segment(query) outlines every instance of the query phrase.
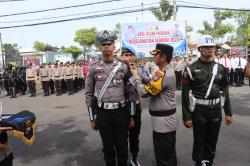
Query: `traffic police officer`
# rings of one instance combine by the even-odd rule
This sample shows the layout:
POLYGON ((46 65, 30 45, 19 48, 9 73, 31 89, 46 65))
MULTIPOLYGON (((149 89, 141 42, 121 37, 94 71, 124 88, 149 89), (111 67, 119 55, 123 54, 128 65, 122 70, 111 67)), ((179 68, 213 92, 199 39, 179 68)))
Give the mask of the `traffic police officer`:
POLYGON ((138 73, 137 68, 134 63, 130 63, 130 67, 133 77, 130 78, 130 81, 137 91, 140 97, 150 97, 149 112, 151 115, 153 131, 153 139, 154 149, 157 166, 177 166, 176 148, 175 150, 176 140, 177 119, 176 108, 176 99, 175 95, 176 81, 174 70, 170 63, 173 55, 173 47, 169 45, 159 43, 156 45, 156 49, 150 52, 154 57, 155 64, 159 67, 160 70, 156 71, 151 80, 146 85, 142 83, 142 78, 139 77, 138 73))
POLYGON ((200 51, 201 55, 199 59, 184 70, 182 78, 182 109, 184 125, 189 128, 193 127, 193 135, 194 140, 193 145, 193 152, 192 157, 195 162, 196 166, 212 166, 215 154, 217 141, 221 123, 222 117, 221 110, 224 110, 225 114, 225 120, 227 125, 230 125, 232 122, 232 114, 229 96, 228 84, 226 70, 223 66, 212 60, 215 50, 215 45, 213 36, 208 35, 203 35, 200 39, 197 47, 200 51))
MULTIPOLYGON (((116 166, 116 162, 120 166, 127 166, 128 152, 128 148, 127 137, 128 139, 129 114, 128 109, 129 105, 126 101, 135 101, 132 92, 134 87, 130 86, 130 89, 126 89, 126 83, 128 80, 129 70, 127 65, 113 58, 113 53, 115 49, 115 45, 114 43, 117 38, 113 32, 108 30, 104 30, 97 34, 97 40, 100 45, 100 50, 102 53, 102 60, 98 61, 98 62, 91 65, 90 68, 89 74, 86 78, 86 89, 85 94, 86 100, 86 104, 88 108, 91 124, 92 129, 98 129, 102 140, 103 146, 103 150, 106 166, 116 166), (96 88, 97 99, 95 100, 94 94, 96 88), (127 94, 124 92, 130 92, 127 94)), ((131 106, 131 114, 132 116, 134 108, 132 103, 131 106)))

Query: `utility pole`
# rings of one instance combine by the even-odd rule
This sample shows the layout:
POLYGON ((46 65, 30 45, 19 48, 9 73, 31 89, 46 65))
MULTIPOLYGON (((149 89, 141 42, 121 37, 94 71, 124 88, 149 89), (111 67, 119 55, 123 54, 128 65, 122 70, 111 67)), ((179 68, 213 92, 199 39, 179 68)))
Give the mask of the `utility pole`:
POLYGON ((177 9, 175 8, 177 8, 176 4, 176 0, 173 0, 173 5, 174 9, 173 16, 173 20, 176 21, 176 13, 177 9))
POLYGON ((143 21, 143 17, 144 5, 143 7, 144 3, 141 3, 142 9, 142 23, 143 21))
POLYGON ((0 34, 0 45, 1 49, 0 52, 1 50, 2 61, 3 69, 5 67, 4 56, 3 46, 2 41, 1 32, 0 34))

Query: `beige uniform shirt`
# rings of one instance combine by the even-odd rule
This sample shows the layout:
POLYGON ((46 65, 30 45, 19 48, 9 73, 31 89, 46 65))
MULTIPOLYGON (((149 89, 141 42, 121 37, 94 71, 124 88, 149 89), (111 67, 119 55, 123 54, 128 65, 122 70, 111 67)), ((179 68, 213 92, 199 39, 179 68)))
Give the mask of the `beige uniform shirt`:
POLYGON ((64 68, 59 67, 55 67, 54 69, 53 67, 52 74, 52 79, 55 80, 61 80, 63 76, 63 71, 62 73, 63 69, 64 68))
POLYGON ((72 74, 74 74, 74 70, 72 66, 66 66, 64 69, 64 79, 73 79, 74 75, 72 74))
POLYGON ((36 77, 36 72, 34 68, 27 68, 26 71, 26 80, 28 81, 32 80, 36 80, 37 76, 36 77))
MULTIPOLYGON (((174 71, 173 67, 170 66, 172 65, 167 65, 163 70, 165 74, 163 79, 162 86, 162 92, 154 96, 152 96, 145 90, 145 86, 142 82, 141 78, 137 75, 130 78, 130 80, 131 84, 135 87, 140 97, 149 97, 150 95, 150 99, 149 110, 153 112, 162 111, 167 111, 172 110, 176 108, 176 97, 175 92, 176 80, 174 71)), ((175 112, 174 114, 167 116, 151 116, 153 130, 160 133, 164 133, 174 131, 177 129, 177 115, 175 112)))
POLYGON ((79 76, 78 66, 74 66, 73 69, 73 79, 80 77, 79 76))
POLYGON ((83 67, 79 66, 78 69, 78 74, 79 78, 84 78, 83 67))
POLYGON ((50 80, 50 76, 49 71, 47 68, 40 68, 39 71, 39 80, 42 81, 49 81, 50 80))

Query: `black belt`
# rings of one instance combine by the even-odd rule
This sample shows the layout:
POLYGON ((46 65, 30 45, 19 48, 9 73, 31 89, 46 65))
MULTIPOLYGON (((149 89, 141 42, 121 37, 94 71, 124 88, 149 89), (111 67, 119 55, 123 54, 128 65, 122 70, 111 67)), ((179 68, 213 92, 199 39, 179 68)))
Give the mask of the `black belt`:
POLYGON ((65 75, 68 76, 72 76, 73 74, 69 75, 65 75))
POLYGON ((34 78, 35 76, 31 77, 27 77, 30 78, 34 78))
POLYGON ((40 76, 43 77, 49 77, 47 76, 40 76))
POLYGON ((175 108, 171 110, 157 111, 155 111, 149 110, 150 115, 153 116, 160 117, 174 115, 172 114, 176 113, 176 108, 175 108))
POLYGON ((56 77, 61 77, 59 76, 53 76, 56 77))

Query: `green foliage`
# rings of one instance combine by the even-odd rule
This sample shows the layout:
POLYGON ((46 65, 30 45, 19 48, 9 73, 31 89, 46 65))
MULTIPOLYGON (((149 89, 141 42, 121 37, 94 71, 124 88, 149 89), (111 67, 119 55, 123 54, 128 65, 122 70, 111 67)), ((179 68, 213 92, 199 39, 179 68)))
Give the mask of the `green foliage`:
POLYGON ((35 41, 33 45, 33 48, 38 52, 43 52, 45 47, 45 43, 37 41, 35 41))
POLYGON ((72 55, 73 59, 76 59, 81 53, 81 49, 76 46, 72 46, 68 47, 64 48, 66 47, 62 47, 63 51, 63 52, 68 53, 70 53, 72 55))
POLYGON ((193 31, 193 27, 192 27, 189 25, 188 24, 185 28, 186 32, 190 32, 193 31))
POLYGON ((249 42, 250 36, 250 12, 245 11, 241 10, 241 11, 234 12, 234 17, 236 21, 237 22, 239 27, 237 29, 237 38, 234 40, 237 44, 242 45, 250 45, 250 40, 249 42))
POLYGON ((174 7, 171 5, 170 4, 168 0, 160 0, 160 8, 154 8, 154 7, 149 10, 153 13, 157 20, 161 21, 165 21, 170 20, 172 16, 174 11, 174 7))
POLYGON ((223 38, 225 34, 234 32, 234 26, 230 24, 229 23, 225 24, 222 22, 226 20, 234 17, 234 13, 231 11, 225 11, 223 12, 219 10, 214 10, 214 16, 215 20, 214 25, 209 24, 208 21, 204 20, 203 23, 203 25, 204 29, 196 31, 199 33, 203 35, 206 34, 214 36, 216 38, 223 38))
POLYGON ((90 47, 95 44, 96 44, 96 37, 97 31, 95 27, 88 29, 80 29, 75 32, 75 36, 74 41, 79 43, 83 48, 84 52, 86 52, 89 48, 90 47))
POLYGON ((33 48, 38 52, 40 52, 53 51, 54 47, 46 43, 46 44, 42 42, 36 41, 35 41, 33 45, 33 48))
POLYGON ((115 26, 114 33, 117 35, 121 34, 120 33, 120 23, 117 23, 115 26))
POLYGON ((204 19, 203 24, 204 29, 196 31, 199 33, 203 35, 208 34, 208 35, 212 35, 213 37, 214 33, 214 29, 212 25, 207 22, 209 21, 205 20, 204 19))

